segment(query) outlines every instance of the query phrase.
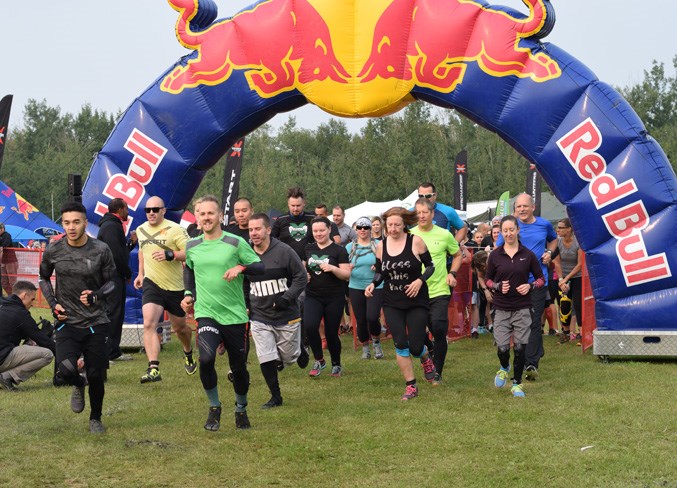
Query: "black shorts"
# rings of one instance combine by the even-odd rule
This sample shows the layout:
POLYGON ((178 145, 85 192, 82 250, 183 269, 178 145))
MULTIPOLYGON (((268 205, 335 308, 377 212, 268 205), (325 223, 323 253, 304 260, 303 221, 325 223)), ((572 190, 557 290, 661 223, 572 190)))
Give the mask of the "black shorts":
POLYGON ((81 328, 65 325, 55 331, 56 349, 56 365, 60 364, 64 359, 71 359, 74 363, 82 355, 84 359, 86 367, 96 369, 107 369, 109 364, 107 339, 109 331, 109 325, 108 323, 85 328, 81 328))
POLYGON ((184 297, 183 291, 169 291, 161 288, 148 278, 144 278, 142 288, 143 292, 142 305, 149 303, 160 305, 169 313, 177 317, 185 317, 185 313, 181 307, 181 303, 184 297))

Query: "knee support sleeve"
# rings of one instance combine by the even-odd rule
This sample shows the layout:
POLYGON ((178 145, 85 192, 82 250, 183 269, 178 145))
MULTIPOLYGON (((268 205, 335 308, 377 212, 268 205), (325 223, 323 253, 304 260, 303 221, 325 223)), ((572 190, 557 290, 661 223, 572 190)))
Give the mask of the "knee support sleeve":
POLYGON ((410 353, 409 348, 402 348, 396 347, 396 355, 398 356, 405 357, 409 357, 410 355, 410 353))

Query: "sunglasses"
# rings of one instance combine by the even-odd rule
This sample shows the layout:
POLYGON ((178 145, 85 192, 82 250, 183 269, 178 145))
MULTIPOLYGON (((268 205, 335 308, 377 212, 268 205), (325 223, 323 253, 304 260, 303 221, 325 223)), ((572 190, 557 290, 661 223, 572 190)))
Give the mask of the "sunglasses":
POLYGON ((148 214, 152 212, 153 213, 159 213, 160 211, 161 210, 165 208, 163 207, 148 207, 146 208, 145 209, 145 213, 148 214))
POLYGON ((356 226, 356 229, 359 230, 369 230, 372 228, 368 226, 356 226))
POLYGON ((428 199, 432 198, 435 194, 436 193, 427 193, 425 194, 418 194, 419 199, 420 198, 424 198, 428 199))

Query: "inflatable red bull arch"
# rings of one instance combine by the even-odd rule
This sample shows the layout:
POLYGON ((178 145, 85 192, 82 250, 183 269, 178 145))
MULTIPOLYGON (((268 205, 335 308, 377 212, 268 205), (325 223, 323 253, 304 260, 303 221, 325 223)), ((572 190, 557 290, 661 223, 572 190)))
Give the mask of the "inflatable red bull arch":
MULTIPOLYGON (((390 114, 417 100, 452 108, 497 134, 537 167, 558 199, 564 203, 585 253, 596 301, 596 317, 599 330, 675 330, 677 305, 677 245, 671 235, 677 227, 677 180, 666 156, 620 93, 596 78, 592 71, 559 47, 541 40, 555 27, 555 13, 548 0, 525 0, 524 12, 476 0, 263 0, 224 20, 216 20, 217 8, 213 0, 168 0, 177 13, 176 34, 179 42, 190 51, 132 102, 95 159, 82 193, 91 221, 96 223, 111 198, 123 197, 129 204, 132 229, 144 221, 143 207, 148 196, 161 195, 178 222, 179 210, 188 206, 204 175, 235 141, 278 114, 311 103, 340 117, 370 117, 390 114)), ((139 305, 128 304, 126 323, 142 323, 139 305)))

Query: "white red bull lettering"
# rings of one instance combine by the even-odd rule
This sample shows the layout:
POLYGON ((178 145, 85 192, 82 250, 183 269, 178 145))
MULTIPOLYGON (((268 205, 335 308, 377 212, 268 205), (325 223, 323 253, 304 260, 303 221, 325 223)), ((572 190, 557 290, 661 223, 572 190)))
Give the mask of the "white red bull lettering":
MULTIPOLYGON (((126 201, 131 210, 137 209, 145 194, 145 188, 151 181, 168 150, 139 130, 134 128, 123 147, 131 152, 133 156, 127 174, 117 173, 112 175, 108 180, 102 192, 106 196, 110 198, 121 198, 126 201)), ((107 214, 107 205, 98 200, 94 212, 99 215, 107 214)), ((131 225, 131 217, 125 229, 131 225)))
MULTIPOLYGON (((649 225, 649 215, 642 200, 641 199, 600 216, 611 236, 617 239, 616 252, 627 287, 671 277, 671 273, 666 254, 662 253, 649 256, 641 231, 649 225)), ((599 210, 623 198, 638 192, 636 182, 632 178, 619 184, 615 177, 607 173, 607 164, 602 155, 597 152, 602 143, 601 132, 590 117, 581 123, 557 141, 558 147, 581 179, 590 183, 588 187, 594 205, 599 210)))

